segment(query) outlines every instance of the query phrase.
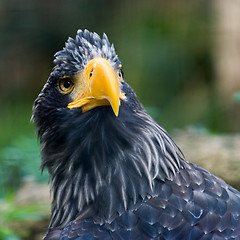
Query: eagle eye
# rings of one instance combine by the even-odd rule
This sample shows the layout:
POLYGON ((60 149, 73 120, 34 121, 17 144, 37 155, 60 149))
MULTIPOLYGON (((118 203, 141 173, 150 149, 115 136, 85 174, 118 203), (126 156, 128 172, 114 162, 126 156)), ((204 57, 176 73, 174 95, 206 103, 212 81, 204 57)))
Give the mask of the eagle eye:
POLYGON ((120 68, 118 71, 118 76, 123 83, 123 70, 120 68))
POLYGON ((58 87, 60 91, 60 92, 66 94, 71 92, 74 86, 73 79, 72 81, 71 77, 66 76, 64 77, 60 79, 59 79, 58 83, 58 87))

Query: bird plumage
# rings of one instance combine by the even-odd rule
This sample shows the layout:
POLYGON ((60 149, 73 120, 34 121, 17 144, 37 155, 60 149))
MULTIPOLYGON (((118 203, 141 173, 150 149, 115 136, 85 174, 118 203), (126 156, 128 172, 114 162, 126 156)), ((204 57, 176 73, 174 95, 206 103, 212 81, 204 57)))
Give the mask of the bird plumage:
POLYGON ((67 105, 74 100, 72 94, 62 94, 57 87, 59 80, 65 76, 73 77, 80 73, 85 71, 86 66, 93 58, 105 58, 116 74, 121 63, 105 35, 101 38, 96 33, 78 31, 75 41, 70 37, 64 49, 55 55, 55 67, 42 91, 34 103, 33 119, 36 125, 41 145, 42 163, 42 169, 47 168, 50 176, 53 196, 52 213, 48 231, 45 240, 121 239, 240 239, 240 193, 220 179, 201 168, 185 160, 180 150, 165 130, 152 119, 146 112, 129 85, 118 78, 120 91, 125 94, 125 98, 121 98, 118 117, 114 113, 111 104, 105 105, 83 112, 81 107, 69 109, 67 105))

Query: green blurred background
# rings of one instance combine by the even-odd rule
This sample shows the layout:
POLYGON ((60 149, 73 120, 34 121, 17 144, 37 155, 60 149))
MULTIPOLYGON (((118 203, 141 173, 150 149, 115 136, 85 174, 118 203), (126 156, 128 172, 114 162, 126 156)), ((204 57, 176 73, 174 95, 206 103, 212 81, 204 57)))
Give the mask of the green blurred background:
MULTIPOLYGON (((48 178, 45 172, 42 177, 39 170, 40 160, 39 146, 34 131, 34 126, 30 122, 32 105, 47 79, 53 67, 53 56, 55 52, 61 50, 69 36, 75 37, 77 29, 86 29, 96 32, 101 35, 104 31, 113 43, 123 65, 125 79, 133 88, 149 113, 170 132, 179 129, 193 128, 199 130, 203 129, 207 136, 227 134, 236 136, 240 128, 240 2, 236 0, 226 3, 221 0, 211 1, 207 0, 191 1, 139 0, 123 1, 105 0, 56 0, 48 1, 26 0, 0 0, 0 90, 0 195, 2 208, 0 208, 0 239, 35 239, 29 235, 30 230, 21 233, 16 230, 19 226, 11 223, 35 219, 39 221, 44 218, 41 207, 37 204, 18 207, 15 202, 16 193, 25 181, 46 182, 48 178)), ((181 137, 177 143, 181 145, 181 137)))

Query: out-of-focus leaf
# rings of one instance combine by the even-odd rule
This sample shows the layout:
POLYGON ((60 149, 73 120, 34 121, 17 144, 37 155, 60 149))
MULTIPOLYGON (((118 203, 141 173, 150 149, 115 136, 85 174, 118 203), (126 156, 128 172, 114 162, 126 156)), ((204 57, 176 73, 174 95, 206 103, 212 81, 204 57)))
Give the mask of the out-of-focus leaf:
POLYGON ((235 102, 240 103, 240 92, 235 92, 233 95, 233 101, 235 102))
POLYGON ((28 176, 32 176, 38 181, 43 181, 48 179, 47 173, 44 172, 42 176, 39 168, 41 162, 40 157, 40 149, 38 144, 36 138, 27 136, 19 136, 8 146, 0 150, 0 166, 1 164, 0 173, 0 197, 4 195, 4 192, 9 191, 9 189, 16 189, 21 183, 24 177, 28 176))
POLYGON ((14 193, 12 192, 8 192, 5 196, 5 198, 0 200, 0 240, 20 240, 20 238, 16 236, 18 235, 12 228, 11 224, 15 222, 30 221, 36 221, 41 220, 45 218, 45 214, 44 213, 49 210, 48 206, 36 204, 26 205, 16 205, 14 201, 14 193))
POLYGON ((0 239, 3 240, 22 240, 17 236, 12 232, 8 230, 10 229, 3 229, 0 225, 0 239))

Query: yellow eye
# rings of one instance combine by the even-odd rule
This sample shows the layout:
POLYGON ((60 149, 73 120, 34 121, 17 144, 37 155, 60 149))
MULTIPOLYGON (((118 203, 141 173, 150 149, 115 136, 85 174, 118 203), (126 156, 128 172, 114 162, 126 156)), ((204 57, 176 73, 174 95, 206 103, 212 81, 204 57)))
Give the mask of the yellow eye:
POLYGON ((71 78, 71 77, 66 76, 62 78, 58 81, 58 87, 61 92, 65 94, 69 93, 73 90, 74 84, 72 79, 71 78))
POLYGON ((121 81, 122 83, 123 81, 123 72, 121 68, 119 69, 117 74, 121 81))

